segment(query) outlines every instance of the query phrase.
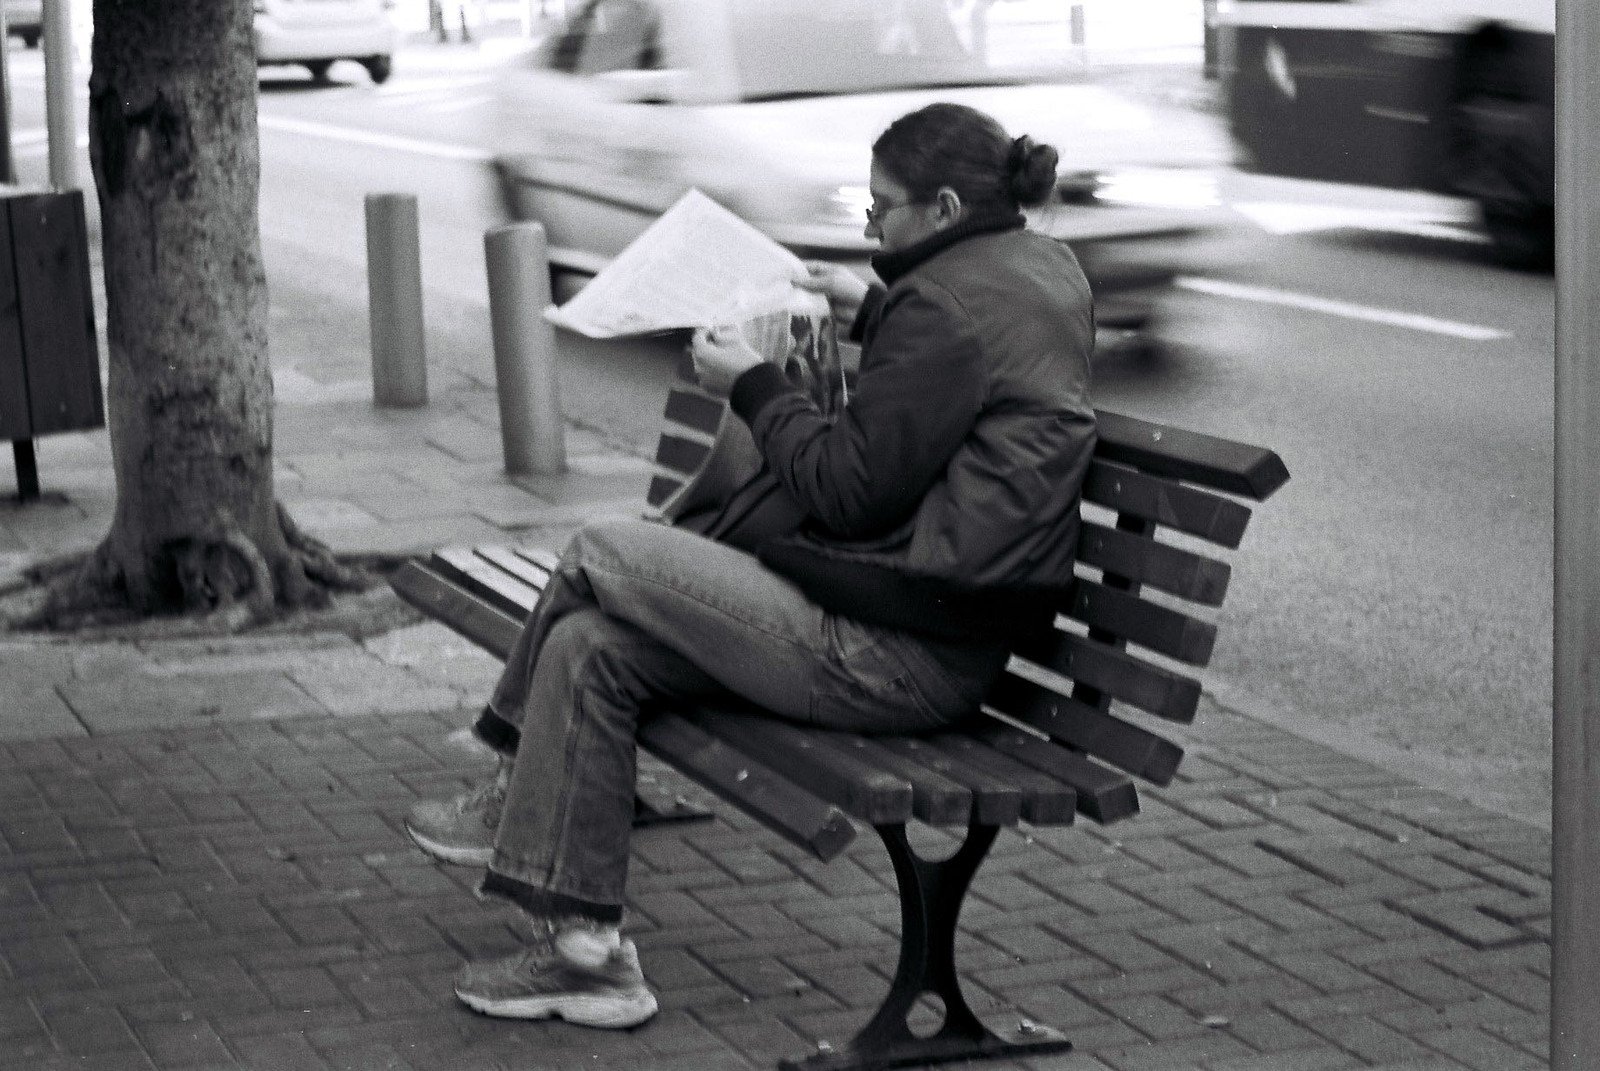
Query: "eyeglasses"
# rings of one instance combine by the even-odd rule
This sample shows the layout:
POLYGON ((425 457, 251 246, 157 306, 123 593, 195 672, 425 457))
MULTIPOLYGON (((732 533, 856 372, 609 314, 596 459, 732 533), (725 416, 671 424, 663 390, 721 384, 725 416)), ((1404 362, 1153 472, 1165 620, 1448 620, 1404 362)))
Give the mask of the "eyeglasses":
POLYGON ((880 228, 888 215, 897 209, 910 206, 915 202, 903 201, 881 208, 875 203, 865 209, 865 214, 869 225, 880 228))

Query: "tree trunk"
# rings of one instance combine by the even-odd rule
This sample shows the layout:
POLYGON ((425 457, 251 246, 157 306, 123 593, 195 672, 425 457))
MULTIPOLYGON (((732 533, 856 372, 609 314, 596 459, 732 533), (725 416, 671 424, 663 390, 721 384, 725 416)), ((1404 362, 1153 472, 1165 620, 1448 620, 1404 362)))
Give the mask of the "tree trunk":
POLYGON ((120 603, 140 613, 221 612, 236 621, 319 599, 325 583, 344 585, 353 579, 321 546, 301 535, 275 500, 272 469, 272 385, 268 358, 267 289, 259 243, 258 81, 248 0, 94 0, 89 147, 102 215, 109 353, 108 419, 118 492, 111 531, 74 580, 60 611, 120 603))

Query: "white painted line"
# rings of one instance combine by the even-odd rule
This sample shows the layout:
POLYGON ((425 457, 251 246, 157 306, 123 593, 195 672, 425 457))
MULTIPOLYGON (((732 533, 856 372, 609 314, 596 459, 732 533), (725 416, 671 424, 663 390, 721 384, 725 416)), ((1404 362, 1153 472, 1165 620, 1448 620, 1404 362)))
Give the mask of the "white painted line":
POLYGON ((1181 275, 1175 282, 1176 287, 1195 292, 1260 303, 1281 305, 1351 319, 1437 334, 1474 341, 1486 341, 1508 337, 1507 332, 1483 326, 1440 319, 1424 315, 1360 305, 1278 289, 1181 275))
POLYGON ((479 148, 441 143, 338 126, 311 121, 272 116, 260 116, 259 125, 263 129, 320 138, 444 159, 483 163, 492 159, 492 154, 479 148))

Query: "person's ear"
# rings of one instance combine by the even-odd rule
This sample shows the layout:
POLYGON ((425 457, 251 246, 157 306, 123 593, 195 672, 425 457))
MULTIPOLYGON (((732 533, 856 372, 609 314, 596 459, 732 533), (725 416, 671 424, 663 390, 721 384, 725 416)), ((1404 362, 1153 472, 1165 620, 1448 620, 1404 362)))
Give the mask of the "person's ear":
POLYGON ((954 189, 946 186, 939 188, 935 196, 936 218, 941 225, 949 225, 958 221, 962 213, 962 204, 960 196, 954 189))

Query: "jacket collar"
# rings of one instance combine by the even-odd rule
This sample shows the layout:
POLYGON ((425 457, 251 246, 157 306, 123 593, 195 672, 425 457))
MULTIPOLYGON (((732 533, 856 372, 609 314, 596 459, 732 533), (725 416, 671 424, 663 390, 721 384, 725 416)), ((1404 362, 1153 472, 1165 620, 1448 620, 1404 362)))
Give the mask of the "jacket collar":
POLYGON ((891 286, 899 279, 938 253, 967 238, 980 234, 1019 229, 1025 225, 1025 217, 1018 211, 1007 209, 977 210, 947 229, 939 231, 915 244, 892 252, 881 252, 871 258, 872 266, 886 286, 891 286))

